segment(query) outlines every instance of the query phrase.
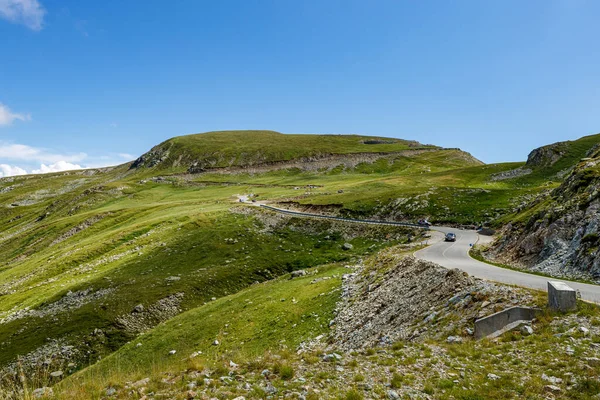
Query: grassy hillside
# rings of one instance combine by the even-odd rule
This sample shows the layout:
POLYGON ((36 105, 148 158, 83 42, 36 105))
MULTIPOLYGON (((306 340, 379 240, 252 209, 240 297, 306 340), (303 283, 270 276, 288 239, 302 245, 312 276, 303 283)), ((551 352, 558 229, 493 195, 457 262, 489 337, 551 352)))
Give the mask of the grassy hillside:
MULTIPOLYGON (((162 144, 133 164, 106 169, 0 179, 0 295, 0 367, 15 367, 17 362, 48 372, 74 364, 64 372, 74 372, 137 340, 137 336, 186 311, 197 312, 206 302, 232 295, 256 283, 270 280, 294 270, 339 262, 351 262, 385 247, 404 242, 418 233, 388 228, 348 226, 334 222, 297 220, 274 215, 237 203, 237 195, 255 194, 259 199, 290 206, 355 216, 412 221, 425 216, 438 223, 467 224, 498 221, 527 204, 535 196, 561 184, 562 158, 550 165, 529 166, 524 163, 484 165, 460 150, 426 147, 407 141, 354 136, 314 136, 251 132, 219 132, 176 138, 162 144), (211 167, 236 166, 225 171, 211 167), (194 165, 200 168, 192 175, 189 170, 194 165), (350 251, 342 248, 344 243, 352 244, 350 251), (521 170, 532 169, 524 176, 521 170)), ((569 163, 593 146, 597 138, 586 138, 570 144, 569 163)))
POLYGON ((294 160, 304 158, 317 158, 329 155, 338 155, 360 153, 388 153, 414 149, 435 149, 430 145, 426 146, 414 141, 353 135, 318 135, 284 134, 272 131, 221 131, 176 137, 163 142, 134 162, 133 168, 146 167, 184 171, 193 166, 196 170, 237 166, 245 166, 294 160))
MULTIPOLYGON (((19 355, 35 365, 55 356, 59 366, 63 359, 54 353, 77 342, 77 349, 64 357, 84 365, 112 352, 140 333, 167 319, 210 300, 234 293, 253 283, 268 280, 293 270, 356 257, 387 245, 407 240, 407 232, 385 229, 360 230, 319 221, 310 224, 292 219, 281 220, 238 207, 236 195, 255 191, 252 186, 201 185, 146 179, 119 169, 93 174, 86 172, 4 179, 2 185, 6 198, 0 219, 5 228, 0 235, 0 319, 0 365, 14 363, 19 355), (347 242, 353 245, 352 250, 343 250, 342 245, 347 242), (143 307, 142 313, 133 311, 138 304, 143 307)), ((261 189, 263 195, 276 197, 287 190, 277 186, 261 189)))

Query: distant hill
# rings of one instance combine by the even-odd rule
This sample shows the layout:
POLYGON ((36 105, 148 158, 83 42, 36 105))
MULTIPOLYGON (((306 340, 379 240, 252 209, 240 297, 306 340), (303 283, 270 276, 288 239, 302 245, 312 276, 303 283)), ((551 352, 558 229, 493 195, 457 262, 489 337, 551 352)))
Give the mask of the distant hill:
POLYGON ((175 137, 156 146, 132 163, 131 169, 147 168, 172 169, 177 171, 200 172, 204 170, 217 168, 254 166, 302 159, 313 160, 333 155, 339 155, 363 153, 391 153, 409 150, 438 149, 438 146, 424 145, 416 141, 355 135, 330 135, 284 134, 272 131, 219 131, 175 137))

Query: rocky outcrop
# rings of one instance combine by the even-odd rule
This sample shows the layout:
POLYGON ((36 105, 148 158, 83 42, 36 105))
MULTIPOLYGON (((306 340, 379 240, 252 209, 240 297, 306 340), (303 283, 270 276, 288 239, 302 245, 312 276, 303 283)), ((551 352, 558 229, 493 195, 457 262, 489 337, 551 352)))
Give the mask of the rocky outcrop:
POLYGON ((526 166, 531 168, 532 167, 549 167, 553 165, 565 155, 568 150, 567 142, 560 142, 538 148, 532 151, 528 156, 526 166))
POLYGON ((552 191, 550 195, 537 199, 522 215, 521 222, 510 224, 503 229, 500 239, 484 254, 488 257, 499 261, 517 265, 527 269, 546 273, 556 276, 600 280, 600 151, 596 148, 587 153, 591 155, 578 164, 560 187, 552 191))
POLYGON ((174 317, 182 311, 180 306, 185 294, 181 292, 169 296, 162 299, 146 308, 142 305, 138 305, 128 314, 117 317, 117 325, 126 332, 133 334, 138 334, 146 331, 154 327, 158 324, 174 317))

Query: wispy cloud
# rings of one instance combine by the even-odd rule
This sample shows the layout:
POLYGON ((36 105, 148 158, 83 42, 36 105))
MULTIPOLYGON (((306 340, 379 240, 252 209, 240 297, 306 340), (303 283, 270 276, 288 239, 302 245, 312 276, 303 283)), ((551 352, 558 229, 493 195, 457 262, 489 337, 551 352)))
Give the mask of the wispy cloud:
MULTIPOLYGON (((0 104, 0 126, 5 126, 10 125, 16 120, 27 121, 31 119, 30 115, 26 114, 16 113, 12 112, 8 107, 1 103, 0 104)), ((3 0, 0 0, 0 5, 1 5, 3 0)))
POLYGON ((40 174, 90 168, 98 168, 118 165, 136 158, 135 156, 127 153, 110 153, 110 155, 92 156, 82 152, 76 153, 64 153, 58 152, 48 149, 40 148, 27 145, 0 141, 0 178, 4 177, 29 174, 40 174))
POLYGON ((2 18, 15 23, 21 24, 35 31, 40 31, 43 27, 43 21, 46 11, 42 5, 36 0, 0 0, 0 18, 2 18))
POLYGON ((5 143, 0 143, 0 159, 16 160, 28 162, 53 163, 57 163, 61 161, 70 162, 78 162, 82 161, 87 157, 87 153, 63 154, 56 153, 48 150, 21 144, 5 143))
POLYGON ((21 175, 26 175, 27 171, 19 167, 7 165, 8 164, 0 164, 0 177, 5 177, 21 175))

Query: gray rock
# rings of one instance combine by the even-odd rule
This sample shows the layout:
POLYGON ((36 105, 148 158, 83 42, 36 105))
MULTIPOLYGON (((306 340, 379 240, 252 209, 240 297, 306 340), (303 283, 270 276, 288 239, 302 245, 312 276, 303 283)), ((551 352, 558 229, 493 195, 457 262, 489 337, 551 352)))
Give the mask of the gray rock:
POLYGON ((487 378, 489 380, 495 381, 501 379, 500 376, 497 375, 492 373, 488 373, 487 378))
POLYGON ((396 400, 401 398, 399 394, 395 391, 393 390, 389 390, 387 393, 387 398, 390 400, 396 400))
POLYGON ((342 245, 342 249, 345 250, 349 250, 353 249, 353 245, 349 243, 345 243, 342 245))
POLYGON ((53 390, 52 388, 48 387, 43 387, 41 388, 35 389, 32 393, 35 399, 36 398, 50 397, 54 395, 53 390))
POLYGON ((528 336, 533 334, 534 332, 531 326, 527 325, 523 325, 520 330, 523 335, 528 336))
POLYGON ((265 388, 265 392, 268 394, 273 395, 277 393, 278 391, 278 389, 272 385, 273 384, 269 381, 268 381, 265 388))
POLYGON ((59 370, 57 371, 53 371, 55 372, 50 373, 50 376, 54 378, 59 378, 63 376, 63 371, 59 370))
POLYGON ((106 396, 112 396, 116 394, 117 392, 117 390, 116 389, 112 387, 107 387, 105 391, 106 396))
POLYGON ((563 380, 560 378, 552 376, 549 376, 543 373, 541 379, 549 382, 553 384, 558 384, 562 383, 563 380))
POLYGON ((461 337, 457 336, 449 336, 446 341, 447 341, 447 343, 460 343, 464 340, 461 337))
POLYGON ((545 391, 550 392, 556 394, 561 392, 561 388, 555 385, 546 385, 545 387, 544 385, 544 390, 547 390, 545 391))
POLYGON ((139 304, 134 307, 133 312, 138 313, 140 313, 144 311, 144 306, 141 304, 139 304))
POLYGON ((297 270, 299 271, 294 271, 291 273, 291 277, 294 278, 303 277, 301 276, 306 276, 307 274, 305 270, 297 270))

